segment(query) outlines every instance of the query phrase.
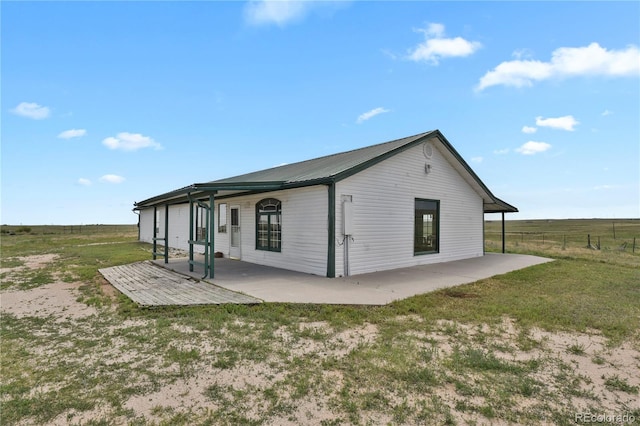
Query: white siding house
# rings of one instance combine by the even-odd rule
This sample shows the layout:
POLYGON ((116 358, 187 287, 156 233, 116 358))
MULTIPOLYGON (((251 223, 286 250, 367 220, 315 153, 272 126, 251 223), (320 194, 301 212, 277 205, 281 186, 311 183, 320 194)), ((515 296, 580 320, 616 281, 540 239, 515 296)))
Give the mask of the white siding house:
MULTIPOLYGON (((351 275, 382 270, 483 256, 483 199, 469 186, 455 169, 435 149, 430 160, 431 171, 425 174, 425 158, 422 154, 422 147, 416 146, 346 179, 336 185, 336 204, 345 195, 352 195, 354 229, 348 255, 351 275), (438 200, 440 204, 439 232, 439 252, 422 255, 414 255, 414 203, 415 199, 438 200)), ((336 257, 336 272, 344 271, 344 244, 340 244, 336 257)), ((342 215, 337 214, 337 230, 342 231, 342 215)))
POLYGON ((192 262, 194 253, 206 253, 205 269, 214 263, 214 252, 254 263, 332 277, 482 256, 484 240, 483 216, 485 212, 516 212, 516 208, 495 197, 438 130, 368 147, 226 179, 186 187, 134 204, 139 213, 140 240, 165 245, 189 251, 192 262), (213 203, 213 212, 205 209, 213 203))

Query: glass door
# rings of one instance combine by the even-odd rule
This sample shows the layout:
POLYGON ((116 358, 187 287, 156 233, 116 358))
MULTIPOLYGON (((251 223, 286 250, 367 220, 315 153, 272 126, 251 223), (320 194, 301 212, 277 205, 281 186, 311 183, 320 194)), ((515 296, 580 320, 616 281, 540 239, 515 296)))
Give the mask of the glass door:
POLYGON ((230 242, 230 258, 241 259, 241 239, 240 216, 240 210, 239 206, 231 206, 230 212, 231 214, 230 222, 231 227, 230 242))

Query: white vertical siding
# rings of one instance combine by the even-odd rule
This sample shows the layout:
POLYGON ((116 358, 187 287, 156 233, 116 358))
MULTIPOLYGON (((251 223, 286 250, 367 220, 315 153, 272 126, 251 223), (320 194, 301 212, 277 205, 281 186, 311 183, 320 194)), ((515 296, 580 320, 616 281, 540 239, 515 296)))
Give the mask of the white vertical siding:
POLYGON ((230 218, 230 207, 231 205, 228 200, 222 200, 220 201, 215 201, 214 217, 215 235, 214 250, 217 252, 222 252, 226 258, 229 256, 229 241, 231 229, 230 218), (219 205, 227 203, 227 210, 226 214, 227 218, 227 222, 226 232, 218 232, 218 217, 219 205))
POLYGON ((416 265, 441 262, 483 255, 482 225, 483 221, 483 203, 481 198, 448 162, 435 147, 433 157, 427 160, 423 155, 421 145, 407 150, 338 183, 336 189, 336 276, 344 273, 344 248, 342 230, 341 195, 353 195, 354 222, 353 241, 349 241, 349 262, 351 275, 416 265), (416 198, 440 200, 439 254, 414 255, 414 202, 416 198), (431 163, 431 173, 425 174, 426 162, 431 163))
MULTIPOLYGON (((328 203, 327 186, 313 186, 231 198, 219 201, 228 203, 229 208, 233 205, 240 205, 241 247, 241 255, 243 261, 282 268, 319 275, 326 275, 327 261, 328 203), (256 220, 255 209, 256 203, 265 198, 276 198, 282 202, 282 247, 281 252, 273 252, 261 250, 256 250, 256 220)), ((228 239, 225 251, 228 255, 228 239)), ((221 243, 216 250, 222 250, 221 243)))
MULTIPOLYGON (((168 236, 169 242, 169 246, 175 248, 188 251, 189 247, 188 243, 189 237, 189 204, 170 205, 169 209, 169 232, 168 236)), ((196 245, 194 248, 196 251, 200 251, 201 247, 196 245)))
POLYGON ((149 209, 144 209, 139 212, 140 235, 139 239, 143 242, 152 243, 153 233, 153 208, 149 209))
MULTIPOLYGON (((188 251, 189 247, 188 243, 189 237, 189 204, 169 205, 169 228, 168 243, 169 247, 188 251)), ((153 243, 153 224, 154 208, 149 208, 140 211, 140 241, 153 243)), ((165 232, 165 206, 159 206, 157 210, 159 218, 157 224, 159 231, 157 235, 158 238, 164 238, 165 232)), ((194 246, 195 252, 204 252, 204 246, 194 246)), ((158 245, 164 246, 164 241, 158 241, 158 245)))

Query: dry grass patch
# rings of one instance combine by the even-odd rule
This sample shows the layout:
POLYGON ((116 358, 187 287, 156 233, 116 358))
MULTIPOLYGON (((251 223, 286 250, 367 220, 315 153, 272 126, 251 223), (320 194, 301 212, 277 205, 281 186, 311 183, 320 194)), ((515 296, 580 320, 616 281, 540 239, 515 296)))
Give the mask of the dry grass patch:
POLYGON ((126 241, 109 245, 110 238, 65 240, 62 236, 51 236, 49 249, 33 254, 33 245, 46 243, 14 239, 3 267, 3 280, 13 274, 15 281, 2 288, 1 390, 2 425, 42 424, 99 425, 222 424, 290 425, 385 424, 573 424, 576 411, 627 413, 639 420, 640 318, 640 271, 623 263, 592 262, 582 257, 563 259, 457 288, 419 296, 379 308, 276 304, 182 308, 140 309, 98 278, 97 268, 141 260, 148 246, 126 241))

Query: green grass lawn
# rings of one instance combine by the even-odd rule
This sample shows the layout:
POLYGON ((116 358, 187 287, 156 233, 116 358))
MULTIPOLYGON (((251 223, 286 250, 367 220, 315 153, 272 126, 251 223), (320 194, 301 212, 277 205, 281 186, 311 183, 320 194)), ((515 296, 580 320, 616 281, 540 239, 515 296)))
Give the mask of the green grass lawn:
MULTIPOLYGON (((61 312, 3 313, 1 324, 1 421, 2 425, 61 423, 91 425, 130 424, 494 424, 498 419, 511 424, 574 424, 576 411, 630 414, 639 422, 637 370, 640 366, 640 250, 618 249, 622 244, 640 236, 640 221, 616 221, 616 240, 608 236, 612 221, 548 222, 508 222, 508 251, 553 256, 555 261, 469 284, 409 298, 383 307, 275 304, 140 309, 123 296, 108 291, 97 269, 151 258, 149 245, 136 242, 137 227, 98 228, 75 234, 40 229, 2 234, 1 258, 2 270, 2 292, 36 291, 53 282, 77 283, 76 304, 92 310, 76 318, 61 312), (40 268, 21 268, 32 256, 55 255, 40 268), (602 238, 600 250, 587 249, 584 230, 602 238), (545 233, 544 241, 527 237, 545 233)), ((499 251, 501 245, 492 232, 499 222, 486 223, 487 249, 499 251)))

